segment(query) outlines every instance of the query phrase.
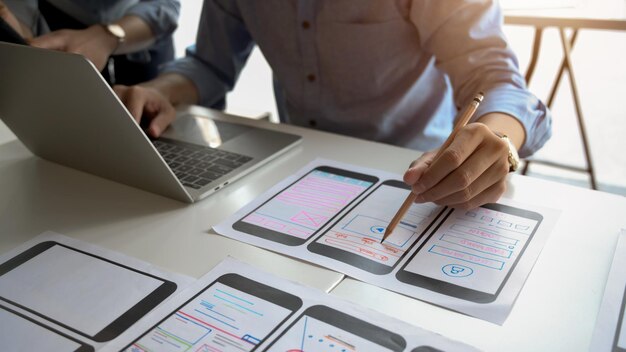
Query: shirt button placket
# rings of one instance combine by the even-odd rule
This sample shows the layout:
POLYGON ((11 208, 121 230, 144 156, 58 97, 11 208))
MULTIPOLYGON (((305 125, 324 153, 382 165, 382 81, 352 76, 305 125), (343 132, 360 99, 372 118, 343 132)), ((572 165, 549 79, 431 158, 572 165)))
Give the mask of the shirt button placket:
MULTIPOLYGON (((314 110, 319 107, 320 101, 320 90, 317 54, 315 20, 316 8, 316 1, 312 0, 300 0, 298 3, 298 26, 297 30, 302 58, 302 94, 302 100, 307 110, 314 110)), ((302 121, 312 127, 317 127, 320 121, 315 118, 302 121)))

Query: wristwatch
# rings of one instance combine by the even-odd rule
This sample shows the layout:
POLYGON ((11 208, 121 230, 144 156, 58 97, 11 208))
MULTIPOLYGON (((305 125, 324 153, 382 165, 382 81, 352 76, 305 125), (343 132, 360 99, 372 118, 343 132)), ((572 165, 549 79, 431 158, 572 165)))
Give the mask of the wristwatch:
POLYGON ((498 137, 506 141, 508 145, 509 150, 508 154, 509 172, 513 172, 517 170, 520 164, 520 160, 519 155, 515 146, 508 137, 507 135, 498 132, 494 132, 498 137))
POLYGON ((125 31, 120 25, 116 24, 103 24, 104 29, 111 35, 117 39, 117 46, 119 47, 125 41, 126 37, 126 33, 125 31))

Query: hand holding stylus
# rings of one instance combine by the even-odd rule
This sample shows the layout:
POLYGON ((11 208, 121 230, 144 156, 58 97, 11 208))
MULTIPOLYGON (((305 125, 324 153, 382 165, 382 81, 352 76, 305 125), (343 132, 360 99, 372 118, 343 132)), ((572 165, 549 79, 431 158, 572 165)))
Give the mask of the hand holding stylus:
POLYGON ((474 123, 466 125, 475 112, 483 98, 480 92, 472 101, 457 120, 453 131, 442 147, 435 151, 427 152, 414 162, 404 175, 404 181, 412 187, 412 191, 405 200, 400 209, 387 228, 383 240, 391 234, 410 206, 415 202, 419 203, 432 202, 457 208, 468 209, 474 208, 483 204, 496 201, 504 192, 506 188, 505 180, 509 170, 509 165, 507 160, 508 150, 508 145, 487 126, 481 123, 474 123))

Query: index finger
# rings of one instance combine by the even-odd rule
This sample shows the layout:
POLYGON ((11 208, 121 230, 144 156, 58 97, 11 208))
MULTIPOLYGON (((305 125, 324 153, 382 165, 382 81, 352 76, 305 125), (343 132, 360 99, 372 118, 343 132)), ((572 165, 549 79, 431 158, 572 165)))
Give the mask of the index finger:
POLYGON ((50 32, 52 33, 45 34, 41 36, 33 38, 30 42, 31 45, 37 47, 45 49, 57 50, 62 51, 66 51, 67 47, 67 43, 64 36, 57 32, 50 32))
POLYGON ((440 156, 432 162, 428 169, 424 171, 417 183, 412 188, 413 193, 420 194, 430 189, 435 186, 448 175, 463 164, 463 163, 481 143, 481 139, 479 133, 472 133, 470 129, 465 129, 458 132, 449 147, 442 151, 440 156))
POLYGON ((426 152, 417 159, 412 162, 409 167, 405 172, 403 179, 407 185, 411 186, 417 182, 420 178, 424 172, 431 164, 435 155, 435 152, 426 152))
POLYGON ((137 123, 141 121, 146 103, 146 99, 143 94, 140 94, 135 87, 115 86, 114 89, 115 93, 119 96, 121 100, 137 123))
POLYGON ((151 136, 156 138, 160 136, 163 131, 173 122, 176 116, 176 112, 174 108, 169 104, 165 104, 159 108, 157 114, 150 123, 148 131, 151 136))

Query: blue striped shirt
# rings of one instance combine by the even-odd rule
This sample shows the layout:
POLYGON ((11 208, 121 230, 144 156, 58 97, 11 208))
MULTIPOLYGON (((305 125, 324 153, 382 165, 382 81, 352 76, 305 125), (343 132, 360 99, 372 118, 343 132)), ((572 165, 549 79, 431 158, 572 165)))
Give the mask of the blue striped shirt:
POLYGON ((266 0, 260 1, 238 0, 205 0, 195 46, 188 49, 187 56, 166 66, 165 72, 176 72, 189 78, 198 89, 201 105, 212 106, 220 102, 232 88, 254 45, 258 45, 273 70, 277 101, 282 121, 302 126, 308 126, 365 139, 395 144, 420 150, 429 150, 441 145, 449 134, 459 108, 465 106, 478 91, 484 91, 486 97, 474 119, 491 112, 506 113, 518 119, 526 130, 526 140, 520 151, 520 156, 528 156, 540 148, 551 135, 551 116, 545 105, 527 90, 524 80, 519 71, 516 57, 509 46, 502 31, 503 21, 501 9, 495 0, 266 0))

